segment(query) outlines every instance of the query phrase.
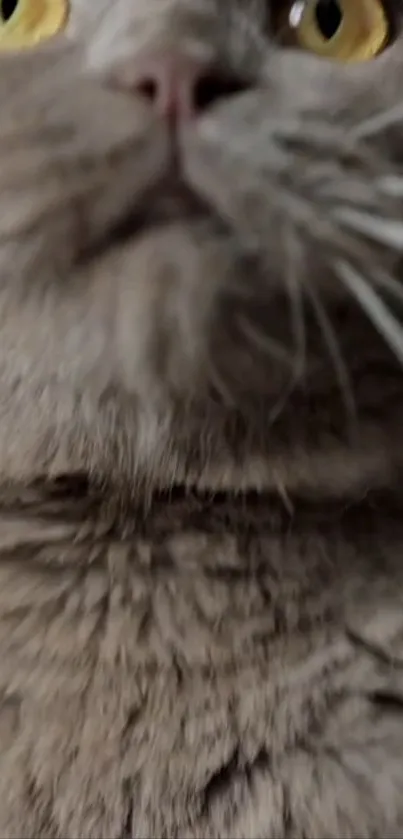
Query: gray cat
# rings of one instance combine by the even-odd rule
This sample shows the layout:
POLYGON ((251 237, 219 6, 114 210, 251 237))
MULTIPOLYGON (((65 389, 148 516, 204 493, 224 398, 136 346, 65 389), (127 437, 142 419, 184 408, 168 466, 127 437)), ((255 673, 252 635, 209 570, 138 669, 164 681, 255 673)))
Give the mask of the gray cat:
POLYGON ((259 839, 403 837, 403 285, 403 1, 399 0, 68 0, 1 0, 0 13, 0 837, 54 839, 181 837, 259 839))

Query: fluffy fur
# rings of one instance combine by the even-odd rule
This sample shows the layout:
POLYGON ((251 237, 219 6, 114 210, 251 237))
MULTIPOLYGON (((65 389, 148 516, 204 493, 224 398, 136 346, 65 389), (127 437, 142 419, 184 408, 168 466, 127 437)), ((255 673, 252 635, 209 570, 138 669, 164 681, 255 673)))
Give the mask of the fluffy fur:
POLYGON ((46 47, 0 58, 0 755, 0 836, 14 838, 245 837, 271 839, 395 837, 403 833, 403 502, 402 498, 403 344, 401 317, 403 70, 402 2, 389 0, 394 39, 384 53, 371 63, 346 66, 278 46, 272 21, 282 1, 243 0, 73 0, 68 31, 46 47), (213 88, 200 117, 174 136, 132 86, 143 51, 172 47, 206 56, 219 74, 238 80, 234 94, 218 96, 213 88))

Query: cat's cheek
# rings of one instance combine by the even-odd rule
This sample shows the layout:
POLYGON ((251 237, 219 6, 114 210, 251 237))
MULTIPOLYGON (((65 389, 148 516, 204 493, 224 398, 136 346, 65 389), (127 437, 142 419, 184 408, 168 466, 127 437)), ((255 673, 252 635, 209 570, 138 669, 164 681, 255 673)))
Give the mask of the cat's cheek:
POLYGON ((97 246, 98 238, 108 234, 109 228, 119 222, 124 214, 134 209, 144 190, 156 183, 166 169, 169 152, 168 129, 156 124, 151 112, 144 104, 111 89, 84 71, 76 52, 44 50, 31 57, 22 56, 20 71, 17 59, 0 61, 10 85, 8 98, 3 87, 3 77, 0 71, 0 99, 2 114, 0 129, 0 272, 4 266, 15 275, 52 271, 56 255, 56 274, 69 269, 83 250, 97 246))
POLYGON ((286 153, 274 142, 270 126, 264 126, 255 108, 251 115, 252 119, 248 122, 238 119, 234 105, 231 111, 206 117, 195 130, 191 129, 183 138, 183 157, 186 176, 191 185, 236 236, 240 247, 266 253, 269 257, 273 272, 281 266, 283 254, 279 252, 279 223, 283 214, 279 200, 279 189, 283 173, 287 171, 290 161, 286 153))
POLYGON ((64 277, 75 270, 76 263, 92 251, 96 253, 106 246, 111 231, 125 216, 140 207, 144 192, 157 181, 165 171, 166 143, 162 134, 156 135, 154 131, 144 142, 132 145, 115 163, 112 172, 107 163, 81 179, 73 167, 71 177, 65 172, 63 177, 49 178, 47 184, 29 178, 14 189, 10 186, 0 196, 0 278, 5 274, 28 282, 40 273, 51 279, 64 277))

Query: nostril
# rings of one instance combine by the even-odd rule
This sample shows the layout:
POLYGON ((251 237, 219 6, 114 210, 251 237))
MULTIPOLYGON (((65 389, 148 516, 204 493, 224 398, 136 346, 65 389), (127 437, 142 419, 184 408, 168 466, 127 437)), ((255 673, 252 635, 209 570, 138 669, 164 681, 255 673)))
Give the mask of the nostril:
POLYGON ((213 72, 202 76, 195 81, 193 93, 193 106, 196 112, 204 110, 213 105, 220 100, 240 93, 247 90, 248 85, 234 76, 230 75, 226 76, 221 73, 215 73, 213 72))
POLYGON ((233 74, 228 74, 215 65, 177 53, 161 53, 147 54, 133 64, 125 63, 114 76, 114 81, 123 89, 141 96, 162 117, 169 120, 185 120, 193 118, 217 102, 247 89, 248 84, 233 74))
POLYGON ((145 78, 138 81, 136 85, 136 90, 138 94, 139 94, 151 103, 154 103, 157 99, 159 95, 159 85, 156 79, 151 76, 145 78))

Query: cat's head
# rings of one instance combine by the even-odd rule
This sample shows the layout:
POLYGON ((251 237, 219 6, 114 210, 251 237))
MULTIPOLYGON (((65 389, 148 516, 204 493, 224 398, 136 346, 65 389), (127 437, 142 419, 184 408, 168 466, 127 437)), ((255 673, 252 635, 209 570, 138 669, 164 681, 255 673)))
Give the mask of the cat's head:
POLYGON ((399 268, 403 239, 403 98, 403 0, 113 0, 1 0, 0 39, 0 468, 8 477, 84 469, 103 478, 145 476, 150 482, 201 481, 212 484, 341 487, 387 477, 401 439, 403 335, 398 318, 403 299, 399 268))

